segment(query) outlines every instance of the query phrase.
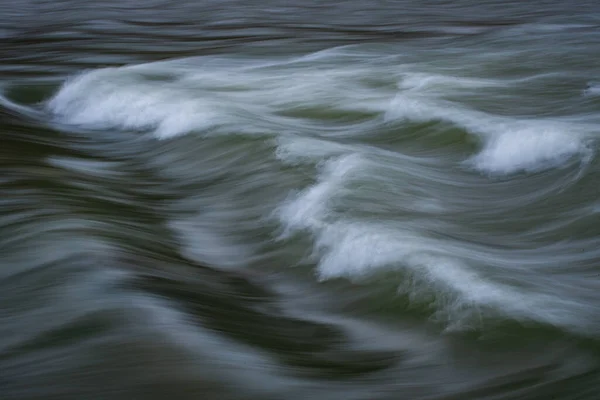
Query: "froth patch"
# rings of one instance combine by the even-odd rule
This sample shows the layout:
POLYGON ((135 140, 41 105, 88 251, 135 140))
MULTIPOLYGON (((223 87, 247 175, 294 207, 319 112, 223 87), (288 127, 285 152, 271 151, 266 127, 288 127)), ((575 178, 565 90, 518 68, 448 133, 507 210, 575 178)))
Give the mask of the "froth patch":
POLYGON ((139 73, 123 68, 109 68, 81 74, 66 81, 56 95, 47 102, 47 109, 62 123, 100 129, 153 130, 161 138, 174 136, 196 129, 204 129, 216 123, 216 114, 209 103, 166 82, 140 79, 139 73))
POLYGON ((586 149, 580 136, 576 134, 569 134, 560 130, 546 129, 536 129, 532 127, 528 129, 518 129, 493 136, 487 140, 482 151, 472 159, 473 165, 480 170, 489 173, 507 174, 522 171, 534 171, 561 165, 576 155, 585 153, 586 149))
POLYGON ((458 250, 449 247, 442 242, 428 237, 416 231, 387 227, 383 224, 370 224, 359 221, 340 221, 323 226, 316 232, 315 251, 319 259, 318 270, 318 277, 323 280, 343 277, 352 280, 366 280, 374 278, 381 272, 393 270, 405 272, 403 280, 398 282, 398 292, 406 295, 415 303, 423 303, 434 306, 436 315, 447 322, 449 328, 459 329, 484 307, 516 319, 538 319, 551 323, 559 323, 557 316, 545 309, 540 298, 555 303, 557 300, 536 294, 527 295, 512 288, 483 278, 452 254, 458 250))
POLYGON ((467 162, 482 172, 492 174, 510 174, 523 171, 536 171, 559 166, 576 156, 588 158, 591 150, 585 144, 586 128, 574 123, 545 120, 520 120, 515 118, 503 117, 465 108, 455 103, 431 98, 420 93, 414 95, 400 94, 392 101, 390 109, 386 115, 386 119, 408 120, 417 122, 436 121, 445 121, 461 127, 470 133, 479 137, 482 143, 482 150, 467 162))
POLYGON ((337 191, 341 190, 347 178, 364 164, 364 161, 359 154, 348 154, 321 164, 321 172, 317 183, 299 194, 282 205, 277 211, 278 216, 285 228, 284 237, 289 235, 296 231, 300 231, 305 230, 313 232, 324 227, 328 219, 329 209, 329 204, 334 198, 337 191))
POLYGON ((600 96, 600 84, 596 83, 589 83, 583 92, 584 96, 600 96))

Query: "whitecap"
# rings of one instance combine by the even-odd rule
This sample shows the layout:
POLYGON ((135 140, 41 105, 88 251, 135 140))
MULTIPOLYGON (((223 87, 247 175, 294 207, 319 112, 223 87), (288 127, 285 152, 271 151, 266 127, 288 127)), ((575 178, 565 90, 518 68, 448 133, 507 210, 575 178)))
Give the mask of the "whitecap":
POLYGON ((459 126, 480 138, 482 145, 481 151, 466 162, 483 172, 491 174, 510 174, 523 171, 530 172, 559 166, 576 156, 588 159, 591 152, 586 142, 589 126, 566 121, 543 119, 521 119, 497 116, 463 107, 453 102, 432 98, 421 94, 413 94, 399 93, 391 103, 390 109, 386 115, 387 120, 406 120, 420 122, 442 120, 459 126))
POLYGON ((589 83, 586 88, 583 92, 584 95, 589 96, 599 96, 600 94, 600 84, 593 83, 589 83))
POLYGON ((159 138, 166 138, 182 134, 194 129, 205 129, 217 123, 217 114, 212 105, 191 93, 164 82, 147 80, 134 71, 126 68, 108 68, 83 73, 66 81, 56 95, 47 102, 47 109, 62 123, 102 129, 141 130, 154 130, 159 138))

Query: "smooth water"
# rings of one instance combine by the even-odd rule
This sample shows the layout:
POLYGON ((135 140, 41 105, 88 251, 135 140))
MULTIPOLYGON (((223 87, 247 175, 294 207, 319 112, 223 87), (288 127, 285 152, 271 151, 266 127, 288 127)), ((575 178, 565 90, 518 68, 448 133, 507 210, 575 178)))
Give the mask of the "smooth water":
POLYGON ((600 74, 600 6, 596 2, 444 1, 245 2, 237 1, 4 1, 0 6, 0 399, 444 399, 597 399, 600 395, 600 74))

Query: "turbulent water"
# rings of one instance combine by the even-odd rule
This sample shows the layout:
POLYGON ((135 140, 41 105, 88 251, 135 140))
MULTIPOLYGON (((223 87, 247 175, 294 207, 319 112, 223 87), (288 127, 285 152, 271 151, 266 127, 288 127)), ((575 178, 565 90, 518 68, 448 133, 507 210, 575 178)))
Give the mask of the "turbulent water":
POLYGON ((348 400, 597 399, 600 391, 600 5, 592 1, 356 1, 113 1, 30 1, 1 3, 0 9, 0 399, 344 399, 348 400))

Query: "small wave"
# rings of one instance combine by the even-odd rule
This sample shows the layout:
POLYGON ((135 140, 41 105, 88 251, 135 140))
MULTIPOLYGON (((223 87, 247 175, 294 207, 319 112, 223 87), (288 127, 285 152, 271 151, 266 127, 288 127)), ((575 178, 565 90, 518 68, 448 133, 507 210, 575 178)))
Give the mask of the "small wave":
POLYGON ((491 173, 502 173, 506 174, 521 171, 535 171, 564 164, 575 155, 581 155, 583 160, 589 159, 589 150, 586 146, 581 136, 569 133, 555 127, 543 126, 543 124, 524 124, 524 126, 510 129, 501 134, 497 134, 488 139, 482 151, 471 160, 472 164, 478 169, 491 173))
POLYGON ((600 96, 600 84, 594 83, 589 83, 583 93, 584 95, 589 96, 600 96))
POLYGON ((164 83, 140 80, 136 72, 123 68, 109 68, 84 73, 67 81, 60 90, 47 104, 48 109, 63 123, 101 129, 146 130, 155 130, 157 135, 162 138, 175 136, 199 128, 207 128, 216 123, 217 114, 208 103, 197 97, 164 83))
MULTIPOLYGON (((285 117, 291 112, 304 110, 308 114, 330 110, 333 114, 358 112, 372 114, 384 112, 392 92, 383 91, 366 81, 377 78, 377 66, 374 71, 359 62, 367 55, 347 54, 348 61, 340 65, 344 50, 338 49, 303 57, 257 63, 251 59, 245 61, 214 58, 198 58, 87 71, 68 79, 46 105, 46 109, 62 123, 101 129, 152 131, 160 138, 167 138, 190 132, 233 125, 238 132, 297 130, 302 128, 300 118, 285 117), (329 58, 329 64, 322 59, 329 58)), ((320 129, 329 129, 321 123, 320 129)))
POLYGON ((441 120, 455 124, 478 136, 483 142, 482 150, 467 162, 481 171, 492 174, 508 174, 524 171, 530 172, 559 166, 578 155, 585 159, 589 158, 591 151, 586 144, 587 127, 573 123, 558 121, 528 119, 528 120, 496 116, 478 111, 467 109, 448 101, 436 100, 420 95, 412 96, 401 93, 393 100, 387 119, 404 119, 422 122, 441 120))

